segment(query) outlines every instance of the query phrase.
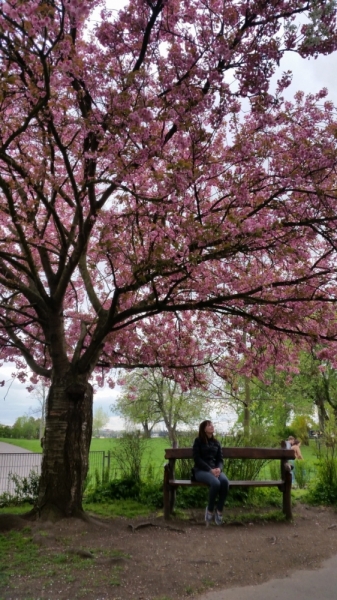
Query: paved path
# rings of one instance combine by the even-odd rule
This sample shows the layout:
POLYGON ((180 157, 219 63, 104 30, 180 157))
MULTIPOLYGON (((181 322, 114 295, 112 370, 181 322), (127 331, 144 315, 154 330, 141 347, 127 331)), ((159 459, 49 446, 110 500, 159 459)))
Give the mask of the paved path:
POLYGON ((10 444, 4 442, 0 442, 0 495, 4 492, 9 492, 13 493, 15 489, 15 484, 10 478, 11 473, 18 475, 20 477, 28 477, 30 472, 33 470, 36 472, 40 473, 42 454, 36 454, 26 449, 10 444))
POLYGON ((274 579, 260 585, 226 589, 221 591, 213 591, 198 597, 198 600, 308 600, 337 600, 337 555, 323 563, 321 568, 316 570, 303 570, 294 572, 290 577, 279 579, 274 579))
POLYGON ((3 453, 30 453, 31 451, 8 443, 2 442, 0 442, 0 454, 3 453))

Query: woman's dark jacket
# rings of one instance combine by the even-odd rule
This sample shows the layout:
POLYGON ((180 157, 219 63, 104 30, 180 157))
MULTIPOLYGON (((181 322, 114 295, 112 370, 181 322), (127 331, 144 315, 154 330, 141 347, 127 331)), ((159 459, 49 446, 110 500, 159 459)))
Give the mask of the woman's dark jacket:
POLYGON ((222 451, 220 443, 214 439, 209 439, 207 444, 200 439, 202 438, 197 437, 194 442, 193 447, 193 457, 195 464, 195 468, 205 471, 210 471, 211 469, 218 468, 222 469, 223 466, 222 451))

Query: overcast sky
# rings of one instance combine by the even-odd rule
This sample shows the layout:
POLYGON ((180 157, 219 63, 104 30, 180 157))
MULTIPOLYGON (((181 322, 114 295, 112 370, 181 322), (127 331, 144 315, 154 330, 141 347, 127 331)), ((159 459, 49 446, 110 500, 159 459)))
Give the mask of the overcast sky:
MULTIPOLYGON (((330 56, 322 56, 317 59, 304 60, 294 54, 288 54, 281 63, 278 75, 289 69, 293 71, 293 82, 287 91, 286 95, 290 100, 296 91, 301 90, 307 93, 316 93, 325 86, 329 91, 329 97, 337 105, 337 63, 337 53, 330 56)), ((8 365, 0 369, 0 381, 5 380, 5 385, 0 388, 0 424, 12 425, 19 416, 29 413, 31 408, 38 408, 38 403, 26 389, 26 384, 22 384, 11 376, 16 369, 8 365)), ((98 389, 94 397, 94 412, 97 407, 102 407, 105 411, 110 413, 110 406, 114 401, 120 390, 117 386, 114 390, 108 388, 98 389)), ((109 427, 116 429, 124 426, 123 420, 116 416, 110 417, 109 427)), ((113 0, 108 3, 110 7, 117 8, 122 4, 121 0, 113 0)))
MULTIPOLYGON (((28 414, 36 418, 41 415, 33 411, 39 408, 39 403, 36 399, 33 394, 29 393, 26 388, 29 383, 23 384, 12 376, 15 370, 14 366, 7 365, 0 369, 0 381, 5 380, 5 386, 0 388, 0 423, 6 425, 12 425, 18 417, 28 414)), ((100 407, 111 416, 108 426, 113 429, 119 429, 124 427, 124 421, 120 418, 112 413, 110 408, 119 393, 120 389, 117 385, 113 390, 109 388, 97 388, 94 398, 94 410, 100 407)))

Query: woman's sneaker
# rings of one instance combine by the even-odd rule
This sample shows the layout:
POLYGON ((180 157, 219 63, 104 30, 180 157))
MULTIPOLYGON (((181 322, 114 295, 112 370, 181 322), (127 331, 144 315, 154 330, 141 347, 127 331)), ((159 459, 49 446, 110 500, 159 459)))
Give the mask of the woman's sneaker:
POLYGON ((216 525, 222 525, 223 521, 223 517, 221 513, 219 513, 216 509, 215 512, 215 521, 216 525))
POLYGON ((208 507, 206 507, 205 515, 205 519, 206 525, 207 526, 212 522, 213 518, 214 515, 208 511, 208 507))

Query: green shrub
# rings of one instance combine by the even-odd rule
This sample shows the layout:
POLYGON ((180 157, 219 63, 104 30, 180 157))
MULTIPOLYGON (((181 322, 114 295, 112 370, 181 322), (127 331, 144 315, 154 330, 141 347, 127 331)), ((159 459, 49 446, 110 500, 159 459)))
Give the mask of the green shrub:
POLYGON ((27 477, 21 477, 11 472, 8 479, 14 483, 14 493, 4 492, 0 497, 0 506, 2 507, 14 505, 15 506, 24 503, 28 503, 34 505, 38 498, 40 475, 32 469, 27 477))
POLYGON ((197 486, 195 487, 186 487, 178 488, 176 498, 176 508, 186 509, 191 508, 198 508, 205 507, 207 503, 208 497, 208 488, 203 486, 197 486))
POLYGON ((334 430, 327 432, 321 440, 317 448, 318 456, 316 475, 314 482, 309 491, 308 497, 308 501, 317 504, 337 504, 337 441, 334 430))
POLYGON ((18 500, 13 495, 8 492, 3 492, 0 496, 0 508, 3 508, 11 506, 17 506, 18 504, 18 500))
POLYGON ((288 435, 294 435, 295 438, 299 438, 301 442, 305 445, 309 445, 309 437, 308 432, 310 428, 311 423, 311 419, 306 416, 302 415, 296 415, 293 420, 290 426, 293 433, 288 435))
POLYGON ((277 488, 273 487, 271 488, 256 488, 256 494, 254 495, 253 504, 256 506, 272 506, 282 508, 283 495, 277 488))
POLYGON ((102 479, 99 473, 96 469, 94 481, 86 491, 85 500, 86 503, 102 503, 110 502, 114 500, 135 500, 141 502, 145 505, 158 508, 163 506, 163 483, 151 479, 151 471, 149 468, 148 475, 148 479, 144 482, 127 477, 116 479, 109 479, 109 470, 105 472, 102 479))
POLYGON ((294 463, 294 476, 297 484, 300 489, 304 489, 307 485, 310 479, 311 470, 304 460, 295 460, 294 463))
POLYGON ((273 460, 269 463, 269 468, 270 476, 271 480, 279 480, 281 476, 281 472, 280 465, 279 461, 273 460))
MULTIPOLYGON (((225 459, 223 470, 229 480, 255 480, 261 478, 261 472, 270 461, 258 459, 225 459)), ((271 442, 270 434, 260 430, 254 430, 248 438, 241 433, 231 436, 226 436, 221 442, 223 447, 268 447, 278 445, 276 439, 271 442)), ((256 488, 243 489, 235 488, 229 491, 231 496, 236 501, 245 502, 255 496, 256 492, 256 488)), ((279 479, 279 475, 275 478, 279 479)))
POLYGON ((132 499, 139 500, 141 485, 139 481, 131 478, 125 478, 116 480, 102 481, 97 478, 95 486, 87 491, 86 498, 86 502, 98 502, 116 499, 132 499))
POLYGON ((313 486, 309 491, 308 497, 308 501, 317 504, 337 504, 337 458, 325 457, 324 459, 320 458, 317 467, 317 474, 313 486))
POLYGON ((246 506, 261 507, 270 506, 282 508, 282 495, 277 488, 273 487, 274 488, 253 488, 254 493, 250 493, 253 491, 245 488, 230 488, 226 504, 230 509, 231 507, 246 506))
POLYGON ((142 483, 140 490, 140 501, 145 505, 157 508, 163 508, 163 484, 155 482, 151 483, 152 482, 142 483))
MULTIPOLYGON (((191 470, 194 465, 194 459, 178 459, 175 464, 175 477, 178 479, 190 479, 191 475, 191 470)), ((180 448, 192 447, 195 439, 197 436, 197 432, 187 432, 183 434, 181 433, 178 434, 178 443, 180 448)))
POLYGON ((139 500, 140 496, 140 492, 141 486, 140 482, 131 478, 125 478, 120 480, 110 481, 107 485, 107 491, 111 499, 130 499, 139 500))
POLYGON ((122 479, 133 479, 140 482, 141 478, 142 463, 148 444, 148 439, 141 437, 139 432, 132 432, 130 433, 125 433, 122 437, 117 439, 113 450, 111 450, 111 455, 118 464, 122 479))
POLYGON ((175 478, 178 479, 190 479, 191 477, 191 472, 192 468, 194 465, 194 460, 192 459, 187 459, 183 458, 176 461, 175 466, 175 478))

